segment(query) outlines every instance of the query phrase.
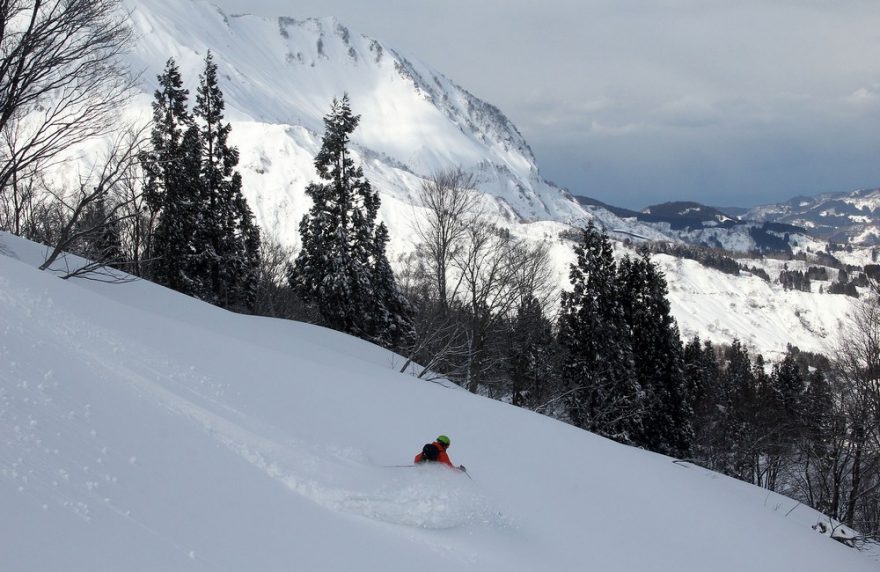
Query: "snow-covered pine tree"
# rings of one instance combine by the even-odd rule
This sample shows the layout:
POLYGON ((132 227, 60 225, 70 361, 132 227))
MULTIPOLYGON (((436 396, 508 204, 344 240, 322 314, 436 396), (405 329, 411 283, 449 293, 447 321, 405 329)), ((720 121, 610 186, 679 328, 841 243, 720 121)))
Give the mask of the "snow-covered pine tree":
POLYGON ((304 301, 315 304, 327 324, 336 329, 379 343, 389 343, 403 334, 401 297, 384 254, 388 231, 382 226, 377 230, 375 221, 380 203, 379 197, 365 177, 361 167, 355 164, 348 149, 351 134, 357 127, 360 117, 353 114, 346 94, 341 100, 333 100, 329 114, 324 118, 325 130, 321 148, 314 162, 320 181, 311 183, 305 191, 314 204, 300 223, 302 247, 289 274, 289 280, 304 301))
POLYGON ((694 337, 685 345, 683 355, 684 370, 690 407, 694 413, 692 424, 694 431, 694 453, 697 458, 705 460, 709 466, 713 464, 713 455, 716 450, 715 441, 717 434, 716 428, 720 411, 718 406, 724 403, 723 388, 719 387, 719 367, 716 359, 714 346, 707 340, 704 344, 699 337, 694 337))
MULTIPOLYGON (((239 193, 236 199, 239 218, 238 223, 237 235, 243 243, 243 256, 235 260, 236 277, 232 298, 239 304, 250 310, 255 308, 261 260, 261 233, 254 216, 243 194, 239 193)), ((233 175, 234 186, 241 187, 240 176, 237 172, 233 175)))
POLYGON ((648 252, 644 249, 638 258, 624 257, 619 266, 619 280, 622 294, 621 298, 625 319, 629 327, 636 379, 645 392, 643 432, 633 439, 636 444, 650 450, 678 457, 689 456, 693 439, 692 419, 693 413, 688 397, 682 359, 682 347, 679 332, 671 313, 665 277, 651 260, 648 252))
POLYGON ((394 274, 386 255, 386 246, 389 239, 389 233, 383 222, 376 227, 373 245, 372 262, 372 288, 376 305, 369 315, 370 323, 367 329, 372 332, 373 339, 376 343, 392 348, 399 348, 404 343, 411 339, 414 334, 412 321, 413 309, 398 287, 394 274))
POLYGON ((204 296, 205 286, 192 261, 199 247, 195 240, 200 224, 200 186, 198 174, 198 165, 200 149, 198 136, 186 107, 188 91, 184 88, 178 67, 173 59, 169 59, 160 77, 153 104, 153 126, 151 136, 151 149, 141 156, 146 176, 144 195, 150 209, 157 214, 157 223, 153 233, 148 259, 152 259, 150 274, 155 281, 188 295, 204 296))
POLYGON ((567 409, 572 422, 576 425, 624 443, 632 444, 634 437, 641 434, 643 398, 644 394, 633 372, 633 359, 628 330, 622 307, 612 246, 607 236, 597 230, 591 222, 583 231, 581 241, 575 246, 576 262, 571 265, 569 275, 573 290, 562 293, 559 339, 567 354, 562 367, 562 383, 567 393, 567 409))
POLYGON ((248 294, 258 256, 258 249, 254 252, 254 245, 259 245, 259 231, 253 220, 253 215, 242 194, 241 176, 234 170, 239 160, 238 149, 229 145, 230 123, 224 123, 224 98, 217 79, 217 66, 209 50, 205 59, 205 68, 200 78, 193 115, 201 139, 201 160, 200 173, 202 192, 202 241, 205 247, 199 254, 200 266, 209 285, 211 301, 225 307, 248 306, 248 294))

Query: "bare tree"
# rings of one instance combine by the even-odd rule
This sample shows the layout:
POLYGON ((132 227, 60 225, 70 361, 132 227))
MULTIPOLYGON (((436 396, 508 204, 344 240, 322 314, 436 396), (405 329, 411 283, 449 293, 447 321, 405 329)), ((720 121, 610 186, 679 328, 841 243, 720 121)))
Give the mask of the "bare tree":
POLYGON ((435 275, 428 268, 424 249, 399 256, 396 274, 399 286, 414 308, 413 322, 412 327, 413 331, 400 372, 412 372, 417 378, 432 380, 436 376, 448 377, 453 380, 458 378, 458 365, 466 354, 466 345, 464 341, 464 326, 457 311, 451 311, 448 304, 443 308, 436 295, 435 275))
MULTIPOLYGON (((133 217, 130 201, 140 200, 140 194, 126 195, 126 190, 130 191, 134 183, 127 181, 146 141, 146 127, 137 130, 129 130, 119 133, 111 143, 104 159, 95 162, 89 171, 81 176, 74 192, 47 190, 64 209, 65 215, 59 234, 40 269, 47 270, 66 252, 76 251, 79 242, 90 237, 95 237, 113 227, 117 227, 133 217)), ((118 250, 102 248, 86 253, 92 258, 88 263, 65 268, 62 278, 100 274, 108 280, 119 280, 118 276, 104 273, 102 269, 111 264, 121 262, 118 250)))
POLYGON ((480 196, 475 192, 476 178, 460 169, 437 172, 423 184, 418 194, 419 203, 425 210, 415 215, 414 230, 419 242, 417 259, 408 261, 401 283, 418 309, 414 325, 416 332, 404 369, 416 361, 422 365, 417 375, 424 378, 429 372, 442 373, 464 385, 473 393, 490 382, 489 375, 497 374, 491 382, 500 387, 509 345, 505 342, 516 310, 528 299, 537 299, 546 309, 555 290, 549 270, 548 250, 545 245, 529 246, 526 242, 513 239, 507 231, 494 225, 481 206, 480 196))
POLYGON ((145 175, 141 154, 136 161, 132 161, 119 181, 117 193, 120 198, 121 206, 121 215, 127 222, 122 229, 122 242, 127 251, 130 263, 127 270, 131 274, 146 278, 150 278, 150 264, 153 260, 152 255, 152 238, 157 220, 158 213, 150 207, 144 195, 145 175))
POLYGON ((323 324, 320 313, 317 308, 304 302, 290 285, 288 278, 291 266, 296 257, 298 250, 297 246, 284 246, 278 238, 268 233, 261 233, 260 261, 255 282, 254 304, 252 310, 256 315, 289 319, 315 324, 323 324))
POLYGON ((38 170, 32 167, 22 172, 14 171, 7 186, 6 192, 0 192, 0 228, 5 228, 14 234, 35 240, 34 234, 37 224, 35 218, 42 209, 43 196, 37 193, 37 179, 35 175, 38 170))
POLYGON ((448 311, 450 297, 454 298, 457 293, 457 286, 450 288, 448 284, 451 263, 461 246, 471 223, 479 214, 478 210, 479 200, 474 190, 476 178, 460 169, 453 169, 436 173, 423 183, 418 193, 419 204, 425 209, 424 216, 415 215, 414 231, 425 255, 441 311, 448 311))
POLYGON ((846 506, 841 519, 849 526, 863 528, 876 535, 880 533, 880 301, 875 295, 857 304, 849 322, 844 327, 836 356, 837 382, 841 392, 841 405, 844 409, 847 422, 846 439, 841 443, 846 449, 846 471, 848 478, 849 489, 839 503, 846 506))
MULTIPOLYGON (((64 151, 91 138, 112 132, 120 108, 130 95, 134 80, 127 72, 120 57, 130 41, 131 33, 118 0, 0 0, 0 142, 0 195, 7 193, 12 185, 15 195, 30 187, 24 178, 37 176, 62 160, 64 151)), ((20 211, 13 208, 13 220, 1 220, 0 226, 9 228, 20 211)), ((15 205, 18 199, 4 201, 15 205)))
POLYGON ((531 296, 549 299, 550 283, 550 265, 547 247, 542 244, 533 246, 511 237, 508 231, 496 227, 483 218, 472 220, 466 228, 465 239, 452 261, 462 283, 462 296, 470 311, 470 326, 468 330, 468 346, 467 389, 474 393, 486 380, 486 372, 498 370, 499 360, 506 360, 507 356, 502 352, 493 354, 488 351, 494 330, 508 321, 524 300, 531 296))

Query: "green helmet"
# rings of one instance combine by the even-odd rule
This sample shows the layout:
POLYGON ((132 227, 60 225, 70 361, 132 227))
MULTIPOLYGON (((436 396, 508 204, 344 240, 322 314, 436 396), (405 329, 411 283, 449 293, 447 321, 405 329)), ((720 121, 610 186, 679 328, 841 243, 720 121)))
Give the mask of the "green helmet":
POLYGON ((436 439, 436 441, 442 443, 444 446, 449 447, 451 443, 451 442, 448 436, 444 435, 439 435, 436 439))

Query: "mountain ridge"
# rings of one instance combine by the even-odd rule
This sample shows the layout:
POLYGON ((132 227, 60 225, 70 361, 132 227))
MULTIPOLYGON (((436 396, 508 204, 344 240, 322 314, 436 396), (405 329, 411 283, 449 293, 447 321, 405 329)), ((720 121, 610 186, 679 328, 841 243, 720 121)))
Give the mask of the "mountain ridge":
POLYGON ((862 189, 849 192, 825 193, 813 197, 797 196, 784 202, 759 206, 749 209, 743 216, 756 220, 789 223, 804 227, 812 236, 835 243, 866 247, 880 246, 880 189, 862 189))
MULTIPOLYGON (((580 205, 569 191, 544 180, 523 135, 495 106, 480 101, 441 73, 383 43, 352 31, 334 18, 271 18, 248 15, 228 16, 207 1, 128 0, 138 39, 129 58, 134 70, 145 70, 143 91, 132 104, 133 112, 149 118, 154 78, 170 56, 178 63, 186 86, 193 92, 208 49, 213 52, 226 102, 226 118, 232 123, 231 143, 239 148, 243 190, 265 234, 287 247, 299 244, 297 225, 311 205, 303 190, 316 178, 313 162, 321 143, 323 120, 332 99, 348 91, 354 112, 362 116, 352 140, 351 152, 383 200, 379 215, 390 231, 389 256, 394 260, 413 251, 413 218, 419 215, 418 190, 433 171, 462 166, 479 180, 477 190, 485 213, 515 237, 548 245, 553 263, 553 279, 565 289, 573 230, 591 220, 620 243, 650 241, 699 244, 747 256, 763 244, 792 256, 826 249, 820 241, 793 231, 764 227, 764 223, 741 224, 728 229, 716 224, 676 229, 667 221, 649 223, 609 205, 580 205)), ((751 278, 711 274, 711 270, 672 261, 665 266, 671 287, 679 289, 672 306, 683 333, 727 343, 734 337, 752 342, 764 352, 780 352, 788 342, 818 352, 836 327, 823 307, 845 308, 849 302, 807 298, 796 302, 776 284, 752 283, 751 278), (737 291, 753 292, 774 302, 759 308, 739 304, 737 291), (712 317, 693 310, 694 301, 714 297, 712 317), (728 316, 734 306, 749 317, 728 316), (770 321, 753 315, 760 311, 774 315, 770 321)), ((748 265, 763 265, 774 279, 781 271, 770 262, 754 261, 748 265)))

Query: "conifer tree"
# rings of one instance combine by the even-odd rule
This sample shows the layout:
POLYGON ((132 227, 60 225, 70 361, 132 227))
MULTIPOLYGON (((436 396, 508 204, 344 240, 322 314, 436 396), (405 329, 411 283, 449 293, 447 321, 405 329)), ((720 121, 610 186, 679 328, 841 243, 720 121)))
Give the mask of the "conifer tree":
MULTIPOLYGON (((243 252, 241 257, 236 258, 233 270, 236 277, 233 283, 232 299, 246 308, 251 309, 255 308, 261 260, 261 233, 254 216, 244 196, 239 193, 236 198, 237 206, 236 208, 239 216, 238 222, 237 235, 242 243, 239 247, 243 252)), ((240 186, 240 177, 239 173, 235 173, 234 177, 239 179, 235 185, 240 186)))
POLYGON ((200 250, 195 240, 200 224, 200 196, 198 170, 200 148, 198 136, 187 108, 187 95, 178 68, 173 59, 169 59, 163 73, 159 77, 159 87, 156 91, 153 106, 153 129, 151 135, 151 150, 142 155, 146 176, 144 195, 149 207, 158 214, 158 221, 151 242, 151 251, 147 257, 153 260, 151 265, 153 280, 189 295, 199 296, 204 294, 204 285, 193 264, 194 255, 200 250))
POLYGON ((806 422, 805 431, 807 439, 814 443, 824 443, 830 436, 832 432, 834 404, 834 396, 833 391, 825 374, 820 368, 808 373, 808 381, 803 400, 803 412, 806 422))
POLYGON ((239 151, 228 143, 232 125, 224 122, 224 98, 217 79, 217 66, 210 50, 205 59, 205 68, 200 78, 193 115, 199 130, 201 145, 200 177, 202 194, 200 200, 202 208, 200 239, 203 249, 199 253, 199 266, 210 289, 211 301, 226 307, 248 305, 248 284, 256 270, 254 246, 259 244, 258 229, 254 223, 252 213, 242 195, 241 177, 235 170, 239 160, 239 151))
POLYGON ((559 339, 567 354, 562 367, 562 382, 568 393, 567 401, 569 416, 574 424, 624 443, 632 443, 642 430, 643 391, 633 373, 632 351, 617 281, 616 269, 610 240, 590 223, 583 231, 581 242, 575 246, 576 262, 571 265, 569 277, 574 290, 562 293, 559 339))
POLYGON ((643 432, 635 440, 636 444, 653 451, 680 457, 689 455, 693 439, 692 420, 693 413, 688 398, 682 360, 682 347, 677 326, 671 314, 665 277, 652 262, 646 250, 637 258, 624 257, 619 266, 619 277, 622 295, 621 300, 625 318, 628 325, 634 359, 634 374, 645 394, 643 432))
POLYGON ((380 223, 376 228, 373 242, 372 263, 371 267, 373 299, 376 307, 371 310, 368 321, 367 331, 372 332, 372 339, 377 343, 386 347, 397 348, 413 336, 412 316, 413 310, 409 302, 399 289, 392 269, 387 259, 386 251, 389 235, 385 223, 380 223))
POLYGON ((726 473, 751 482, 753 475, 754 446, 756 441, 755 428, 757 397, 753 366, 747 350, 738 339, 734 339, 725 356, 726 365, 722 374, 722 381, 726 390, 726 400, 722 405, 725 411, 724 420, 720 427, 723 447, 728 453, 727 463, 721 469, 726 473))
POLYGON ((684 348, 684 365, 688 388, 687 392, 694 413, 693 424, 695 436, 694 445, 697 457, 705 460, 710 467, 720 466, 715 462, 721 449, 719 437, 720 429, 723 425, 724 408, 727 402, 725 387, 720 383, 719 368, 714 347, 709 340, 702 344, 699 337, 694 337, 684 348))
POLYGON ((519 305, 509 338, 509 344, 507 364, 511 381, 511 404, 522 407, 534 407, 539 405, 557 380, 557 353, 551 323, 545 316, 539 300, 533 296, 528 296, 519 305))
POLYGON ((181 292, 224 307, 248 307, 253 301, 253 292, 259 261, 259 229, 241 191, 241 177, 234 169, 238 162, 238 151, 227 143, 231 126, 223 121, 224 99, 217 82, 217 67, 209 51, 205 61, 205 71, 201 76, 193 115, 187 111, 187 92, 174 60, 170 58, 159 80, 160 87, 155 93, 151 150, 142 156, 146 172, 145 198, 151 210, 157 214, 157 224, 151 240, 152 273, 154 280, 181 292))
POLYGON ((781 417, 780 421, 789 426, 797 425, 801 421, 803 395, 805 388, 805 380, 795 356, 796 350, 789 345, 786 353, 782 361, 774 365, 770 379, 772 391, 772 395, 781 417))
POLYGON ((409 320, 403 297, 399 292, 385 254, 388 233, 383 224, 376 228, 375 222, 380 203, 379 197, 363 174, 362 168, 354 163, 348 148, 351 134, 358 125, 360 117, 353 114, 346 94, 341 100, 334 100, 329 114, 324 118, 325 130, 321 148, 314 163, 321 182, 310 183, 305 192, 313 200, 313 205, 300 224, 302 248, 289 275, 291 284, 305 301, 315 304, 326 322, 333 328, 379 343, 394 344, 405 334, 409 320))

